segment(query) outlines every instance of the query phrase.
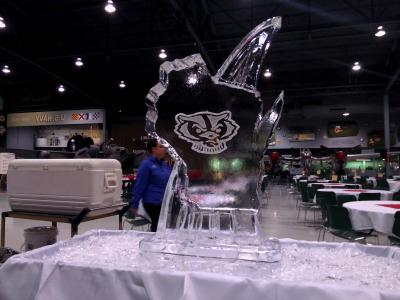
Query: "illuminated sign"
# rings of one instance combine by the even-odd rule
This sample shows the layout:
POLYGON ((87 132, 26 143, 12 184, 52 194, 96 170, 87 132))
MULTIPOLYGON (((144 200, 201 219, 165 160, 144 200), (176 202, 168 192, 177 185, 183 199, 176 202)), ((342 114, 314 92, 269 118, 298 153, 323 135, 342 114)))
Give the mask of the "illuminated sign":
POLYGON ((40 126, 55 125, 62 125, 85 124, 95 124, 104 123, 104 110, 97 110, 91 109, 89 110, 85 110, 77 111, 73 110, 69 111, 55 111, 41 112, 19 113, 14 113, 8 114, 7 119, 7 126, 10 127, 40 126))

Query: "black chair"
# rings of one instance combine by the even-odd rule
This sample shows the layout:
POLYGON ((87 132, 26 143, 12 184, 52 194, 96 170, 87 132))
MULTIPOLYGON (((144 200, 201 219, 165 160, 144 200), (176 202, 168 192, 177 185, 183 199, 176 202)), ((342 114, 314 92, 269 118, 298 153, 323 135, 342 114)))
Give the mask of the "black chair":
POLYGON ((315 183, 312 183, 310 188, 309 186, 308 189, 308 197, 312 199, 314 198, 317 190, 319 189, 323 189, 325 187, 321 184, 315 183))
POLYGON ((390 190, 390 188, 389 184, 386 179, 382 178, 378 178, 377 180, 377 184, 376 189, 383 190, 390 190))
POLYGON ((345 180, 344 182, 347 183, 354 183, 354 177, 350 175, 348 175, 345 180))
POLYGON ((309 184, 306 182, 301 182, 300 184, 301 200, 298 204, 298 212, 297 219, 298 221, 300 217, 300 213, 303 208, 304 212, 304 221, 306 221, 308 211, 311 210, 314 212, 314 222, 316 222, 316 211, 320 209, 319 205, 313 202, 313 198, 309 198, 307 186, 309 184))
POLYGON ((324 230, 323 239, 325 239, 325 232, 328 231, 333 235, 353 242, 365 243, 366 239, 369 235, 364 233, 358 232, 353 230, 352 226, 347 209, 343 207, 333 205, 327 205, 327 212, 328 220, 327 225, 324 230))
POLYGON ((393 196, 393 200, 396 201, 400 201, 400 192, 395 192, 393 196))
POLYGON ((373 184, 367 181, 367 178, 364 176, 363 175, 360 179, 360 183, 361 183, 363 189, 368 189, 373 187, 373 184))
POLYGON ((303 176, 304 177, 300 177, 297 181, 297 189, 299 193, 300 191, 300 184, 301 182, 299 181, 303 180, 307 180, 307 177, 303 176))
POLYGON ((319 231, 318 237, 318 241, 320 240, 321 232, 326 230, 327 224, 327 206, 332 205, 337 205, 336 194, 333 192, 317 191, 316 194, 316 200, 317 204, 319 204, 321 210, 321 214, 322 222, 321 227, 319 231))
POLYGON ((343 206, 344 203, 348 202, 352 202, 357 201, 357 200, 356 196, 352 195, 339 195, 338 194, 337 199, 338 206, 343 206))
POLYGON ((360 187, 358 185, 354 184, 345 184, 345 189, 357 189, 360 187))
POLYGON ((317 191, 316 194, 316 203, 320 205, 322 210, 322 207, 326 208, 326 205, 335 205, 337 204, 336 195, 334 192, 328 191, 330 192, 322 191, 317 191))
POLYGON ((391 246, 400 246, 400 211, 397 211, 394 216, 394 223, 392 229, 392 233, 397 236, 396 237, 392 236, 388 236, 389 241, 391 246))
POLYGON ((375 201, 380 200, 381 196, 381 194, 379 193, 360 193, 358 199, 360 201, 375 201))

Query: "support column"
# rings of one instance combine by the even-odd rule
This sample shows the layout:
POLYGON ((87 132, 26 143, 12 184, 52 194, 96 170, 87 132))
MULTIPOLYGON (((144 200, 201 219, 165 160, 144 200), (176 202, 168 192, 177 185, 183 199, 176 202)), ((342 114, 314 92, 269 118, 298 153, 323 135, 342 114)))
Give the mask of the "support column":
MULTIPOLYGON (((384 136, 385 148, 388 154, 390 151, 390 124, 389 105, 389 97, 388 93, 385 93, 384 98, 383 104, 384 112, 384 136)), ((385 162, 386 172, 386 176, 387 178, 390 174, 389 175, 390 170, 389 163, 388 159, 386 158, 385 162)))

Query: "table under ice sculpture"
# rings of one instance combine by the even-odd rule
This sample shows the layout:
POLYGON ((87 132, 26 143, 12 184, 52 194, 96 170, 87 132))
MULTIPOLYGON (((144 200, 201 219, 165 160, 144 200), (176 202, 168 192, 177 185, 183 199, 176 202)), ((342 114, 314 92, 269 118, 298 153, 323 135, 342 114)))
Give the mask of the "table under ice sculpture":
POLYGON ((261 186, 264 173, 263 156, 267 148, 268 142, 279 120, 283 107, 283 91, 275 101, 263 99, 257 89, 257 83, 264 57, 271 44, 272 37, 281 28, 281 17, 274 17, 258 25, 241 41, 214 76, 210 74, 201 56, 197 54, 163 63, 160 68, 160 81, 150 91, 146 98, 147 111, 145 128, 148 134, 164 145, 174 161, 172 173, 165 193, 156 237, 143 241, 140 248, 144 251, 243 259, 269 262, 279 260, 279 242, 261 239, 258 213, 262 199, 261 186), (197 172, 197 180, 188 181, 188 172, 197 172))
POLYGON ((373 246, 345 243, 327 243, 290 240, 280 240, 282 248, 282 260, 277 263, 267 263, 251 261, 195 257, 163 254, 145 253, 139 250, 139 241, 153 234, 128 231, 99 231, 95 230, 70 240, 12 257, 0 269, 0 300, 71 300, 85 300, 89 299, 104 300, 115 299, 122 300, 141 299, 164 300, 188 299, 237 300, 249 299, 282 300, 292 299, 301 300, 319 299, 330 300, 391 300, 400 299, 400 249, 392 247, 373 246))

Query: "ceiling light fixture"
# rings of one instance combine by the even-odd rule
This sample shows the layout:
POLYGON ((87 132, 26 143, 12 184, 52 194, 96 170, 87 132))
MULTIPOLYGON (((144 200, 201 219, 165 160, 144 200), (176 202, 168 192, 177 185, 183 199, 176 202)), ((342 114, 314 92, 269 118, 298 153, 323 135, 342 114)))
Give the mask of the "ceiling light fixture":
POLYGON ((359 62, 357 61, 355 62, 354 63, 352 67, 352 70, 357 72, 357 71, 361 70, 361 66, 359 62))
POLYGON ((121 88, 125 88, 126 86, 125 82, 122 80, 121 80, 119 84, 120 89, 121 88))
POLYGON ((64 85, 60 84, 57 89, 59 93, 64 93, 66 89, 65 89, 64 85))
POLYGON ((268 78, 272 76, 272 74, 270 70, 271 69, 266 69, 264 73, 264 77, 267 77, 268 78))
POLYGON ((191 73, 187 78, 187 83, 189 86, 193 86, 197 84, 199 80, 199 79, 196 73, 191 73))
POLYGON ((108 0, 107 3, 104 8, 107 13, 111 14, 115 12, 116 10, 116 8, 113 1, 112 0, 108 0))
POLYGON ((0 29, 2 29, 6 28, 6 24, 4 18, 2 17, 0 17, 0 29))
POLYGON ((376 37, 382 37, 387 34, 386 33, 386 32, 383 27, 384 26, 379 26, 378 25, 377 30, 375 34, 376 37))
POLYGON ((159 55, 158 54, 159 58, 163 59, 167 58, 167 54, 165 50, 163 49, 161 49, 159 55))
POLYGON ((345 118, 346 117, 350 116, 350 113, 348 112, 346 112, 342 114, 345 118))
POLYGON ((81 58, 79 57, 77 57, 75 61, 76 62, 74 62, 77 67, 82 67, 84 64, 81 58))
POLYGON ((4 65, 2 69, 2 72, 5 74, 9 74, 11 71, 8 65, 4 65))

